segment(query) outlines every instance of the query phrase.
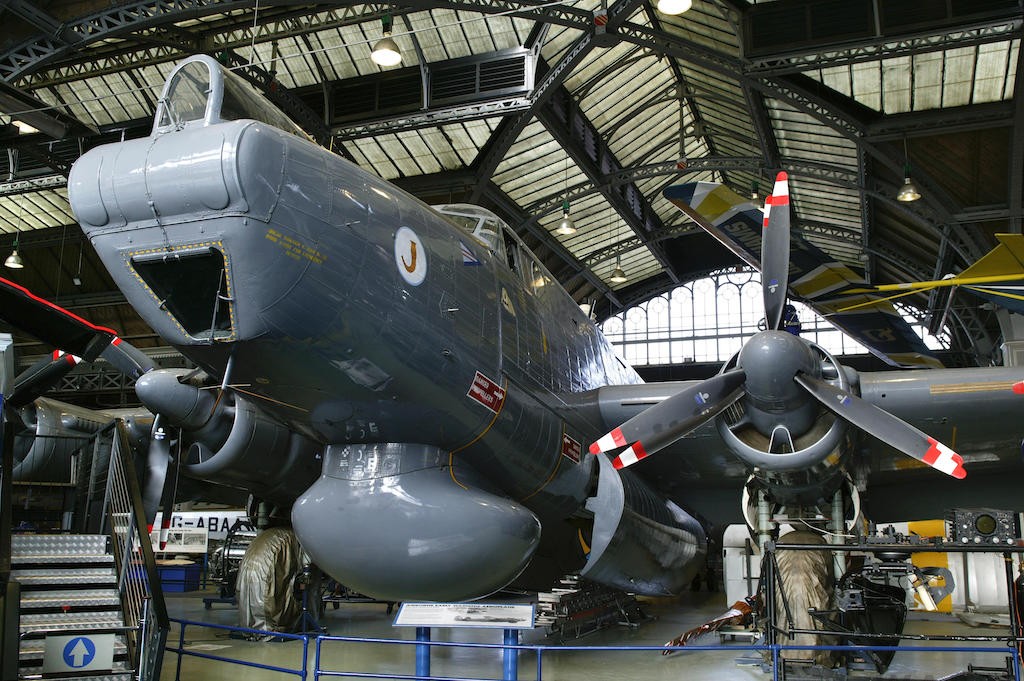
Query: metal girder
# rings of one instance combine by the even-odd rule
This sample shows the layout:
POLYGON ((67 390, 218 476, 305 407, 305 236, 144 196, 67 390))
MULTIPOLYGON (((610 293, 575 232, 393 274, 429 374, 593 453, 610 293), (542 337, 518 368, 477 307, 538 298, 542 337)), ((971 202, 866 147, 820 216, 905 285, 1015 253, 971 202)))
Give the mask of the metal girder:
POLYGON ((58 39, 64 40, 60 24, 54 17, 40 8, 35 3, 24 0, 3 0, 3 8, 17 15, 45 34, 53 35, 58 39))
MULTIPOLYGON (((31 84, 35 87, 167 61, 186 53, 187 44, 178 48, 164 43, 142 50, 119 42, 90 56, 99 66, 81 63, 84 46, 128 33, 147 30, 164 31, 167 24, 182 20, 221 14, 230 15, 227 20, 204 25, 202 31, 196 33, 196 46, 203 42, 203 37, 216 33, 239 32, 235 40, 208 46, 212 50, 227 49, 252 44, 253 21, 240 17, 238 10, 253 9, 252 0, 146 0, 111 8, 64 24, 66 37, 74 35, 76 42, 72 45, 61 43, 50 35, 40 35, 0 55, 0 79, 10 82, 26 78, 60 60, 74 57, 74 63, 63 64, 48 77, 31 84)), ((274 22, 272 29, 257 23, 255 30, 263 42, 361 22, 388 12, 394 15, 412 11, 378 3, 341 6, 326 4, 322 7, 298 0, 275 0, 274 4, 262 9, 263 17, 274 22), (295 7, 282 13, 281 7, 295 7)), ((164 41, 154 35, 154 40, 159 43, 164 41)))
POLYGON ((1009 192, 1008 201, 1010 213, 1009 224, 1010 231, 1014 233, 1021 233, 1024 225, 1024 170, 1024 50, 1018 48, 1018 55, 1014 85, 1014 100, 1012 120, 1013 125, 1010 152, 1008 186, 1009 192))
MULTIPOLYGON (((570 93, 562 87, 557 94, 536 110, 537 117, 592 183, 597 184, 609 170, 617 170, 623 168, 593 124, 578 107, 570 93), (584 143, 585 138, 591 140, 590 146, 584 143)), ((640 238, 672 279, 678 279, 674 266, 662 249, 651 242, 650 237, 664 230, 664 224, 650 205, 641 191, 633 182, 619 185, 600 184, 599 191, 625 222, 640 238)))
MULTIPOLYGON (((871 222, 872 216, 871 205, 865 192, 859 192, 859 199, 861 218, 860 243, 864 255, 863 262, 865 280, 869 283, 874 280, 874 269, 869 250, 871 238, 871 222)), ((867 167, 868 159, 863 149, 858 148, 858 182, 860 186, 867 186, 867 167)))
POLYGON ((1008 101, 987 103, 886 115, 879 120, 866 125, 865 138, 873 144, 885 142, 901 142, 907 136, 945 134, 1004 126, 1013 126, 1015 122, 1015 103, 1008 101))
MULTIPOLYGON (((565 52, 561 60, 557 63, 539 80, 530 96, 531 106, 514 117, 506 119, 497 130, 474 165, 481 180, 473 195, 473 200, 478 200, 486 183, 490 181, 497 167, 534 116, 536 111, 553 96, 571 72, 595 46, 595 38, 592 24, 565 52)), ((610 33, 625 20, 643 0, 619 0, 608 11, 606 28, 610 33)))
POLYGON ((758 56, 749 58, 746 69, 749 74, 778 75, 867 62, 1003 41, 1018 37, 1023 23, 1020 18, 1011 19, 1001 17, 988 22, 951 31, 938 29, 920 34, 901 37, 883 36, 853 44, 848 41, 797 53, 758 56))
POLYGON ((860 245, 860 231, 840 227, 827 223, 796 218, 793 222, 794 231, 807 235, 813 236, 818 239, 831 241, 845 245, 854 244, 860 245))
POLYGON ((39 35, 0 56, 0 78, 8 82, 13 82, 43 67, 48 63, 90 43, 166 22, 176 16, 183 19, 210 14, 250 8, 252 3, 245 0, 151 0, 115 7, 65 23, 63 35, 67 37, 67 43, 50 35, 39 35))
POLYGON ((535 87, 530 96, 530 106, 514 117, 505 119, 499 126, 474 164, 480 181, 472 196, 471 201, 479 200, 486 183, 492 178, 497 167, 533 118, 536 112, 554 93, 575 66, 579 64, 592 48, 593 35, 587 32, 573 44, 562 58, 541 80, 535 87))
MULTIPOLYGON (((762 159, 754 157, 737 157, 707 156, 623 168, 605 174, 592 181, 586 181, 568 189, 565 196, 572 202, 597 193, 603 193, 609 188, 634 183, 638 180, 661 176, 718 170, 731 170, 760 171, 764 168, 762 159)), ((561 195, 554 198, 547 198, 533 203, 523 208, 534 221, 561 208, 563 199, 561 195)))
POLYGON ((742 74, 742 64, 740 60, 688 39, 629 22, 625 22, 616 28, 615 34, 624 40, 650 49, 658 53, 685 60, 740 82, 742 74))
POLYGON ((15 195, 34 192, 44 189, 50 189, 67 186, 67 176, 63 174, 54 174, 37 177, 21 179, 0 183, 0 196, 15 195))
POLYGON ((385 133, 393 133, 418 129, 426 127, 450 125, 456 123, 510 115, 530 109, 532 103, 528 97, 516 96, 489 101, 423 110, 403 115, 372 121, 335 126, 331 130, 336 141, 349 141, 385 133))
POLYGON ((772 125, 768 115, 763 96, 746 81, 741 82, 742 90, 753 124, 759 142, 766 167, 776 168, 781 166, 781 155, 772 125))
MULTIPOLYGON (((777 78, 746 76, 740 61, 689 40, 657 32, 627 22, 616 31, 624 38, 668 55, 689 60, 722 75, 736 80, 741 86, 747 84, 810 115, 848 139, 866 154, 884 164, 897 174, 902 172, 902 163, 866 140, 867 124, 856 115, 841 108, 837 102, 824 100, 807 87, 801 86, 797 78, 781 76, 777 78)), ((952 226, 950 234, 968 262, 978 259, 984 251, 965 229, 954 220, 951 201, 942 194, 940 189, 932 183, 928 188, 929 192, 925 210, 936 217, 930 218, 915 211, 906 213, 914 222, 924 227, 935 230, 938 237, 943 238, 942 231, 935 224, 952 226)), ((863 189, 855 177, 853 186, 863 189)))
MULTIPOLYGON (((797 78, 806 78, 801 76, 780 76, 772 79, 754 79, 755 86, 780 99, 796 106, 843 135, 865 153, 886 166, 895 174, 899 176, 903 169, 900 161, 883 152, 866 138, 867 125, 853 114, 845 110, 835 102, 827 102, 799 83, 797 78)), ((948 235, 940 234, 941 238, 952 238, 961 249, 967 262, 973 262, 982 256, 986 250, 953 216, 955 209, 952 201, 934 182, 930 182, 923 172, 917 172, 914 179, 925 188, 924 198, 919 208, 934 215, 937 223, 951 227, 948 235)), ((930 226, 928 221, 915 212, 919 224, 930 226)))
POLYGON ((560 243, 534 221, 529 220, 517 204, 492 182, 486 182, 485 195, 492 202, 510 219, 509 223, 517 227, 519 232, 527 232, 540 242, 556 256, 564 262, 571 274, 562 273, 553 273, 563 286, 575 276, 583 277, 598 293, 618 304, 614 291, 560 243))
POLYGON ((493 15, 505 15, 585 30, 589 30, 592 24, 593 12, 576 8, 570 5, 540 2, 516 2, 505 0, 405 0, 401 6, 421 11, 439 8, 493 15))
MULTIPOLYGON (((267 42, 360 23, 379 18, 386 13, 396 17, 440 7, 489 14, 506 14, 585 29, 589 27, 591 13, 567 7, 503 2, 470 2, 433 3, 429 2, 404 3, 400 6, 376 3, 341 6, 331 3, 313 4, 294 2, 299 8, 281 14, 279 1, 261 10, 267 21, 255 26, 249 18, 238 13, 221 21, 213 21, 189 27, 195 45, 204 45, 206 50, 237 49, 250 46, 255 38, 259 42, 267 42), (211 36, 221 36, 221 41, 213 44, 211 36), (228 33, 235 33, 226 40, 223 36, 228 33)), ((52 66, 45 72, 39 71, 65 55, 49 54, 45 45, 31 48, 42 62, 16 77, 26 78, 32 75, 31 86, 40 87, 170 61, 189 53, 188 47, 159 44, 141 48, 131 44, 116 43, 109 46, 99 46, 85 55, 86 63, 80 59, 52 66)), ((162 20, 171 23, 179 18, 213 15, 239 5, 251 7, 251 3, 220 3, 215 0, 200 2, 176 2, 183 7, 180 12, 169 11, 162 20)), ((102 33, 96 33, 89 41, 103 39, 102 33)), ((146 27, 144 23, 138 23, 132 30, 146 27)), ((139 18, 148 19, 150 14, 143 12, 139 18)), ((15 50, 31 49, 23 45, 15 50)), ((3 55, 0 65, 8 59, 3 55)))

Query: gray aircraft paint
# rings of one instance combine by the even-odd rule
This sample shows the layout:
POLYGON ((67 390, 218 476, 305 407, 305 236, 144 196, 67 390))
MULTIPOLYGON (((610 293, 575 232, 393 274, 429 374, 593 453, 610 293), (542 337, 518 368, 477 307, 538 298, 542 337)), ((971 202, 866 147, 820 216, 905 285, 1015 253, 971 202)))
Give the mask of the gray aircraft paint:
MULTIPOLYGON (((693 519, 631 475, 628 487, 642 493, 617 498, 598 485, 594 459, 581 451, 603 425, 595 404, 565 398, 606 384, 639 382, 580 310, 504 224, 488 247, 412 196, 290 132, 249 118, 220 123, 216 109, 222 71, 215 61, 199 57, 178 68, 208 67, 214 80, 209 106, 188 120, 169 116, 166 92, 152 137, 93 149, 76 163, 68 185, 73 209, 94 246, 129 301, 161 336, 225 384, 248 386, 241 402, 282 426, 265 437, 238 436, 246 452, 213 473, 220 450, 205 462, 184 467, 187 473, 260 489, 290 430, 327 451, 324 474, 298 501, 293 519, 297 533, 313 559, 354 588, 382 597, 456 599, 480 596, 504 585, 527 566, 524 580, 542 585, 558 574, 587 564, 577 525, 588 523, 583 505, 619 504, 618 512, 598 513, 597 525, 622 515, 639 498, 649 535, 642 552, 628 557, 628 574, 617 574, 615 545, 602 551, 604 582, 635 583, 648 593, 674 593, 687 583, 704 555, 704 533, 693 519), (326 462, 375 448, 385 445, 400 472, 375 476, 372 483, 338 476, 326 462), (346 551, 356 531, 379 538, 374 547, 387 562, 346 551), (464 535, 487 551, 467 560, 455 550, 444 552, 453 535, 464 535), (692 544, 687 559, 664 568, 658 554, 682 539, 692 544), (487 405, 479 376, 503 397, 487 405), (494 510, 485 524, 470 508, 494 510), (472 576, 483 568, 496 574, 483 582, 472 576), (188 295, 175 297, 174 285, 185 286, 188 295), (419 577, 448 572, 444 581, 419 577)), ((622 523, 593 530, 614 537, 629 526, 622 523)))
MULTIPOLYGON (((600 333, 508 228, 500 224, 488 245, 414 198, 293 133, 282 116, 250 91, 223 106, 245 100, 239 120, 221 121, 221 96, 240 85, 208 57, 182 63, 192 77, 213 77, 205 107, 169 107, 165 90, 152 137, 93 149, 76 163, 68 183, 75 215, 126 297, 159 334, 227 386, 226 404, 203 429, 207 437, 186 473, 273 494, 282 505, 296 501, 291 490, 302 489, 292 520, 305 547, 329 574, 343 575, 351 587, 393 598, 450 599, 480 596, 507 580, 543 588, 558 573, 580 570, 596 580, 643 593, 677 593, 702 562, 704 531, 680 506, 698 509, 716 523, 738 517, 738 489, 753 472, 773 494, 825 498, 849 475, 855 487, 884 500, 874 518, 900 507, 885 490, 920 484, 909 517, 941 517, 955 489, 1020 510, 1020 461, 1019 399, 1010 387, 1024 376, 1021 368, 848 374, 850 389, 936 437, 954 434, 971 474, 964 486, 892 455, 885 444, 852 430, 828 440, 813 434, 807 459, 790 471, 784 457, 740 460, 743 446, 724 444, 718 432, 734 415, 732 406, 632 474, 583 453, 588 443, 649 406, 680 392, 687 383, 646 385, 614 355, 600 333), (360 478, 327 463, 382 455, 393 463, 360 478), (445 550, 460 533, 476 551, 445 550), (487 508, 486 524, 469 517, 475 508, 487 508), (185 295, 173 294, 174 276, 181 276, 185 295), (670 489, 679 506, 653 488, 670 489), (970 484, 984 480, 984 497, 970 484)), ((828 416, 804 400, 791 424, 820 423, 826 434, 828 416)), ((186 421, 195 398, 182 396, 160 411, 186 421)), ((755 369, 771 381, 770 358, 750 360, 755 369)))

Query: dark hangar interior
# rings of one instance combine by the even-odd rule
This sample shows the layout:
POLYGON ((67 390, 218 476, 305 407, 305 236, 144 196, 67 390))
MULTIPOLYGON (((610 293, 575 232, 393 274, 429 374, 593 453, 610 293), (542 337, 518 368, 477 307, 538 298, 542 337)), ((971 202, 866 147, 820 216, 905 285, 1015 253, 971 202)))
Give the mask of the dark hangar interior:
MULTIPOLYGON (((476 202, 505 218, 575 299, 592 305, 599 320, 703 275, 741 262, 661 196, 665 186, 693 180, 721 181, 740 194, 765 196, 778 169, 789 172, 796 232, 875 284, 933 279, 962 271, 995 245, 995 233, 1020 233, 1024 214, 1024 113, 1020 43, 1024 25, 1020 0, 694 0, 691 10, 671 17, 647 0, 622 0, 607 7, 595 1, 414 0, 393 4, 186 0, 174 3, 114 0, 47 1, 11 0, 0 4, 0 146, 0 250, 5 258, 16 248, 26 267, 3 275, 95 322, 116 328, 135 345, 154 349, 162 344, 124 301, 81 233, 67 204, 67 173, 72 163, 95 144, 148 135, 160 88, 174 63, 195 52, 212 53, 258 87, 320 143, 430 203, 476 202), (400 65, 381 68, 368 55, 388 24, 402 54, 400 65), (907 176, 920 188, 921 199, 908 204, 895 199, 907 176), (566 206, 578 230, 569 236, 555 233, 566 206), (629 275, 625 283, 609 281, 617 264, 629 275)), ((991 304, 955 295, 947 322, 952 344, 948 365, 999 363, 1001 343, 1011 339, 991 304)), ((948 302, 934 292, 904 298, 913 314, 936 330, 948 302)), ((39 355, 47 349, 19 336, 19 356, 39 355)))

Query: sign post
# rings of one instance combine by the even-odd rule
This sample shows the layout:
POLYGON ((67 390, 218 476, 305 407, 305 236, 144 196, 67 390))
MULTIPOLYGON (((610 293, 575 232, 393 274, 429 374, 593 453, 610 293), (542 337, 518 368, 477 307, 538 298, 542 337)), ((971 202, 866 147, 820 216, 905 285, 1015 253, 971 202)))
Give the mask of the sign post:
POLYGON ((535 625, 535 607, 530 604, 457 603, 402 603, 392 626, 412 626, 416 627, 416 665, 416 676, 430 677, 430 627, 466 628, 486 628, 503 629, 503 681, 516 681, 518 674, 519 629, 532 629, 535 625))

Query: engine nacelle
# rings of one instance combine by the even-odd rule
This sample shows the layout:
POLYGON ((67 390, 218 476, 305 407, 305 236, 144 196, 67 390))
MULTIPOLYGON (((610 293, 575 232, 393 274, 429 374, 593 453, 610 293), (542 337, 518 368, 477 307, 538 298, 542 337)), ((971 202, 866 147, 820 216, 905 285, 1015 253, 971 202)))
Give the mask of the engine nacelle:
POLYGON ((842 482, 844 464, 850 450, 847 423, 822 406, 795 382, 794 375, 801 373, 831 380, 846 392, 856 380, 855 372, 848 372, 825 350, 816 344, 784 332, 770 331, 758 334, 741 352, 740 362, 746 361, 748 393, 716 417, 715 425, 724 443, 747 467, 753 477, 766 488, 773 499, 781 503, 813 504, 829 498, 842 482))
POLYGON ((812 503, 822 498, 828 498, 841 482, 843 467, 849 447, 847 441, 847 424, 829 412, 822 410, 812 427, 800 437, 793 439, 794 451, 772 451, 769 439, 749 424, 735 425, 742 422, 742 399, 715 419, 716 427, 723 441, 736 456, 746 464, 752 476, 768 488, 773 498, 783 503, 793 501, 812 503))
POLYGON ((18 434, 15 440, 13 479, 19 481, 44 482, 67 482, 71 480, 71 459, 74 452, 83 446, 89 437, 105 426, 111 419, 102 417, 90 410, 45 398, 39 398, 17 411, 19 416, 31 435, 18 434))
POLYGON ((469 480, 456 480, 448 466, 448 453, 431 445, 404 444, 371 444, 327 447, 321 476, 292 507, 292 525, 304 549, 322 570, 353 590, 387 601, 418 600, 455 601, 483 597, 511 583, 525 568, 540 541, 541 524, 531 511, 513 501, 473 486, 469 480))
POLYGON ((582 576, 629 592, 660 596, 675 595, 688 587, 698 570, 704 565, 707 549, 705 532, 698 521, 669 500, 659 497, 634 476, 618 472, 604 455, 598 457, 600 467, 597 494, 586 501, 586 507, 594 513, 592 538, 587 563, 581 571, 582 576))
POLYGON ((216 484, 240 487, 252 491, 256 497, 287 507, 315 480, 319 472, 319 445, 266 416, 256 405, 230 391, 218 396, 217 391, 201 389, 181 380, 186 372, 179 370, 156 370, 146 374, 136 383, 136 392, 149 409, 167 417, 171 423, 182 428, 184 441, 191 442, 181 470, 187 476, 216 484))

